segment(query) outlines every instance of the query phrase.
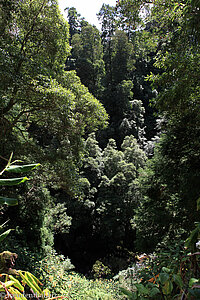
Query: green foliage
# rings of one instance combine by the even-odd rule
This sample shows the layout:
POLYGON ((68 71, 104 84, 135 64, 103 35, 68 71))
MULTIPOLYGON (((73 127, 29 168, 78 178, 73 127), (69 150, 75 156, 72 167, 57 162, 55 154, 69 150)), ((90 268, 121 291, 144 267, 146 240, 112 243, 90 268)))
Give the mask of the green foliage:
MULTIPOLYGON (((171 299, 188 295, 187 296, 189 300, 192 295, 198 294, 199 290, 198 288, 199 280, 199 275, 194 263, 194 257, 182 249, 172 247, 168 248, 162 249, 151 257, 145 263, 143 262, 135 265, 132 269, 134 273, 129 275, 126 279, 126 282, 122 277, 122 273, 121 276, 120 285, 124 285, 128 281, 130 276, 134 276, 134 281, 128 286, 121 288, 122 292, 127 295, 128 299, 171 299)), ((197 258, 197 263, 199 263, 199 259, 197 258)), ((199 253, 195 253, 197 257, 199 253)))
POLYGON ((37 273, 39 278, 43 281, 45 285, 52 293, 56 293, 59 294, 64 282, 63 283, 63 278, 67 273, 69 271, 73 269, 74 267, 71 263, 69 259, 64 257, 63 255, 59 255, 53 250, 52 249, 49 253, 38 262, 37 261, 35 270, 37 273))
POLYGON ((129 41, 125 32, 118 30, 116 30, 114 35, 112 37, 110 46, 111 48, 110 55, 111 63, 109 72, 110 71, 111 72, 110 77, 111 79, 115 85, 121 82, 122 80, 127 79, 129 73, 134 67, 133 45, 129 41))
POLYGON ((64 280, 63 280, 65 284, 61 290, 61 294, 65 295, 67 294, 70 300, 71 299, 106 299, 108 300, 121 299, 119 292, 119 288, 117 284, 111 280, 89 280, 78 274, 72 273, 66 276, 65 275, 64 280))
POLYGON ((140 204, 137 209, 135 220, 138 232, 138 242, 143 249, 154 249, 154 246, 167 236, 170 240, 173 236, 182 236, 186 238, 185 233, 191 231, 191 223, 198 222, 199 218, 196 208, 196 201, 199 196, 199 182, 200 176, 198 168, 199 144, 198 116, 192 112, 191 113, 170 123, 166 134, 162 138, 155 152, 154 158, 149 162, 148 167, 140 178, 142 192, 140 204), (194 126, 184 126, 191 122, 194 126), (188 225, 188 219, 192 222, 188 225))
POLYGON ((193 252, 195 252, 195 251, 197 247, 196 245, 199 239, 200 233, 200 223, 197 223, 194 230, 191 232, 185 243, 186 248, 187 248, 193 252))
POLYGON ((9 198, 0 196, 0 205, 7 204, 9 206, 14 206, 18 204, 18 200, 14 198, 9 198))
MULTIPOLYGON (((13 9, 12 13, 13 17, 7 20, 8 25, 4 30, 1 46, 2 51, 1 62, 4 70, 10 70, 1 74, 1 97, 3 100, 1 103, 1 127, 5 137, 14 129, 19 134, 26 133, 31 124, 43 127, 61 142, 61 138, 67 137, 73 145, 77 143, 86 130, 94 130, 99 120, 102 125, 107 117, 104 109, 92 95, 81 85, 80 80, 76 77, 74 73, 68 73, 64 71, 64 66, 66 59, 69 54, 68 33, 68 26, 60 13, 56 2, 37 0, 33 5, 31 1, 25 2, 19 2, 13 9), (91 114, 85 123, 84 117, 85 112, 91 114), (93 119, 93 113, 96 108, 98 113, 93 119), (83 110, 83 106, 87 108, 87 112, 83 110), (13 31, 9 32, 9 28, 13 28, 13 31), (13 78, 18 78, 18 80, 13 80, 13 78)), ((7 9, 3 5, 0 10, 7 9)))
MULTIPOLYGON (((13 153, 12 153, 5 168, 1 171, 0 175, 3 175, 4 172, 19 173, 27 172, 32 170, 39 166, 41 165, 39 164, 23 165, 19 165, 17 166, 13 164, 17 162, 16 161, 12 162, 12 159, 13 153)), ((30 180, 26 177, 21 177, 23 178, 14 178, 4 179, 0 179, 0 185, 3 186, 10 186, 17 185, 23 183, 28 180, 30 180)), ((0 205, 6 204, 6 205, 10 206, 14 206, 18 204, 18 200, 15 198, 9 198, 0 196, 0 205)), ((0 242, 2 242, 8 235, 11 231, 11 229, 6 230, 8 231, 3 232, 0 236, 0 242)), ((1 224, 0 230, 2 230, 2 229, 7 222, 5 222, 2 226, 1 224)))
POLYGON ((111 272, 110 268, 109 267, 104 265, 102 262, 97 260, 93 266, 92 268, 92 272, 94 279, 101 278, 110 278, 112 273, 111 272))
POLYGON ((9 167, 6 167, 5 171, 13 173, 21 173, 28 172, 34 169, 39 166, 40 166, 40 164, 36 164, 22 165, 12 165, 14 164, 10 165, 9 167))
POLYGON ((103 48, 101 44, 100 32, 93 26, 88 24, 88 25, 82 27, 81 32, 74 35, 72 39, 72 59, 75 59, 74 66, 79 77, 80 77, 83 84, 88 87, 89 91, 98 98, 102 96, 102 82, 104 75, 105 70, 103 58, 103 48))
POLYGON ((102 28, 101 26, 102 36, 102 42, 104 46, 105 47, 109 46, 109 42, 116 28, 116 13, 115 8, 107 4, 103 4, 97 16, 98 16, 98 20, 100 21, 102 28), (108 44, 107 42, 108 40, 108 44))
POLYGON ((70 42, 71 40, 74 35, 75 34, 80 32, 80 13, 79 15, 74 7, 68 7, 64 10, 67 10, 68 18, 69 30, 70 38, 70 42))
POLYGON ((30 294, 26 294, 25 289, 25 287, 28 287, 32 296, 36 295, 43 298, 50 292, 47 290, 42 290, 40 286, 43 284, 34 276, 34 275, 29 272, 18 270, 17 273, 18 273, 17 277, 20 277, 21 282, 13 276, 12 275, 2 274, 1 275, 2 278, 0 284, 0 291, 5 293, 5 297, 8 297, 9 299, 14 296, 14 297, 19 298, 24 300, 28 299, 29 295, 30 294))
MULTIPOLYGON (((29 246, 37 251, 50 252, 54 246, 77 262, 78 270, 89 271, 94 264, 95 277, 108 275, 110 269, 121 268, 117 252, 127 252, 130 258, 130 250, 149 251, 159 247, 169 245, 170 240, 178 241, 187 236, 192 224, 197 224, 184 245, 193 253, 181 253, 184 257, 181 261, 178 248, 172 251, 162 249, 157 259, 137 272, 133 289, 129 291, 123 290, 130 299, 170 299, 176 295, 183 296, 184 289, 188 289, 187 298, 198 297, 198 257, 195 253, 199 236, 199 216, 196 210, 196 201, 199 197, 199 94, 199 21, 199 1, 154 1, 153 5, 143 0, 118 1, 116 8, 104 4, 98 14, 102 25, 102 37, 97 29, 83 20, 73 7, 68 10, 69 27, 58 10, 57 1, 40 0, 32 1, 0 1, 0 30, 1 34, 0 77, 0 118, 1 156, 15 148, 17 156, 22 157, 24 161, 40 160, 43 164, 42 170, 25 186, 18 185, 28 177, 0 178, 0 185, 14 185, 19 198, 19 207, 3 207, 16 229, 8 243, 18 244, 17 240, 22 240, 20 247, 29 246), (154 98, 155 107, 165 120, 162 138, 146 168, 146 156, 137 143, 144 148, 146 141, 156 133, 154 111, 149 105, 149 98, 154 98), (93 132, 107 124, 108 117, 105 107, 110 116, 110 125, 107 130, 97 134, 99 145, 93 132), (70 56, 69 37, 72 48, 70 56), (153 82, 154 92, 149 86, 153 82), (93 95, 100 99, 104 106, 93 95)), ((53 253, 42 263, 46 269, 40 271, 52 291, 77 299, 97 298, 118 299, 118 291, 99 287, 100 282, 89 281, 76 274, 65 274, 71 267, 70 261, 53 253)), ((17 200, 12 197, 12 186, 9 192, 2 186, 0 204, 17 205, 17 200)), ((36 166, 15 163, 5 169, 4 173, 28 171, 36 166)), ((122 257, 126 264, 129 259, 122 257)), ((30 275, 25 279, 30 283, 30 275)))
MULTIPOLYGON (((106 125, 108 116, 102 104, 90 94, 88 90, 81 82, 78 76, 73 71, 65 72, 65 62, 70 53, 68 25, 59 11, 57 1, 40 0, 34 1, 9 1, 0 1, 1 33, 0 50, 1 48, 0 63, 2 67, 0 73, 0 93, 1 103, 0 130, 1 142, 0 151, 3 156, 15 149, 15 155, 28 162, 39 159, 43 164, 43 168, 32 181, 25 186, 16 185, 16 191, 19 195, 20 205, 16 208, 4 208, 6 214, 13 222, 13 226, 17 227, 16 232, 12 234, 21 241, 22 246, 36 247, 48 250, 52 247, 55 232, 54 227, 68 231, 71 219, 66 215, 66 206, 59 206, 59 202, 54 205, 53 190, 62 188, 71 195, 76 193, 75 183, 82 154, 84 136, 102 126, 106 125), (55 206, 57 206, 57 212, 55 212, 55 206), (48 213, 51 217, 48 221, 48 213), (18 214, 19 219, 15 220, 18 214), (23 232, 20 228, 25 228, 23 232)), ((4 187, 2 191, 6 197, 0 199, 2 203, 8 202, 7 198, 12 192, 12 187, 8 195, 4 187)), ((12 178, 4 183, 20 183, 27 178, 21 178, 16 181, 12 178)), ((16 162, 13 171, 22 171, 22 167, 16 162)), ((28 170, 30 166, 23 166, 23 172, 28 170)), ((6 221, 1 214, 2 222, 6 221)))
POLYGON ((114 140, 110 139, 106 147, 103 151, 99 146, 94 134, 91 134, 86 141, 85 146, 85 154, 79 179, 77 179, 77 185, 78 191, 77 196, 73 201, 61 192, 56 196, 64 200, 66 204, 68 215, 72 217, 72 224, 69 231, 69 234, 57 236, 58 251, 62 250, 62 241, 67 239, 67 255, 72 259, 79 261, 81 271, 85 264, 86 272, 94 265, 96 260, 101 260, 103 264, 115 270, 122 265, 127 264, 128 258, 128 254, 123 254, 124 248, 132 249, 134 238, 134 230, 131 223, 134 208, 138 205, 139 188, 138 183, 138 177, 145 164, 146 158, 144 153, 138 145, 136 139, 132 136, 125 138, 122 147, 122 151, 118 150, 114 140), (105 261, 100 259, 110 253, 114 254, 113 257, 108 255, 105 261))
POLYGON ((119 294, 118 284, 111 280, 90 280, 70 270, 74 268, 69 259, 64 258, 64 256, 56 254, 54 251, 40 261, 36 269, 38 274, 38 278, 39 278, 43 281, 50 292, 51 296, 56 295, 66 296, 70 299, 108 299, 120 299, 119 294))
MULTIPOLYGON (((151 14, 151 20, 156 22, 157 26, 153 29, 155 34, 160 40, 160 48, 155 58, 155 66, 161 70, 158 74, 151 74, 150 78, 153 82, 155 87, 159 89, 160 92, 155 100, 157 108, 168 113, 170 118, 173 116, 178 117, 189 113, 192 107, 193 114, 195 114, 199 101, 199 85, 196 74, 199 74, 199 48, 195 41, 195 32, 191 32, 189 22, 190 18, 193 18, 193 14, 190 1, 185 3, 170 1, 164 4, 159 1, 155 1, 151 14)), ((198 4, 193 2, 193 10, 198 9, 198 4)))
MULTIPOLYGON (((10 233, 12 229, 9 229, 0 234, 0 242, 2 242, 6 237, 7 239, 7 237, 10 233)), ((4 226, 7 222, 6 222, 0 226, 0 230, 2 230, 4 226)))

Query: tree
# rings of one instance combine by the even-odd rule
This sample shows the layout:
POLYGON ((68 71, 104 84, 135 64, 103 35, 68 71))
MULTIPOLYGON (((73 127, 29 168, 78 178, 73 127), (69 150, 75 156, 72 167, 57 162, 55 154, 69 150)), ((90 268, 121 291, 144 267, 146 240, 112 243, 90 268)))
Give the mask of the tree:
POLYGON ((115 8, 106 4, 103 4, 98 14, 98 19, 101 23, 102 27, 101 29, 102 33, 102 42, 104 47, 109 47, 109 43, 111 38, 113 35, 116 28, 116 13, 115 8))
POLYGON ((65 63, 70 51, 68 40, 68 26, 58 9, 57 1, 40 0, 34 1, 8 1, 0 2, 0 13, 3 17, 4 22, 1 28, 2 37, 0 43, 0 62, 2 67, 0 71, 0 95, 1 99, 0 108, 0 127, 1 143, 0 150, 3 157, 14 148, 16 157, 20 157, 25 161, 41 160, 43 164, 43 169, 28 186, 19 188, 20 204, 17 208, 9 209, 8 213, 14 224, 18 223, 27 230, 17 230, 13 239, 8 242, 17 244, 16 240, 22 245, 26 241, 29 246, 39 251, 52 246, 52 234, 51 230, 55 224, 48 225, 47 214, 59 216, 55 207, 63 211, 65 218, 63 220, 67 228, 69 221, 65 213, 66 209, 55 202, 54 194, 56 189, 63 188, 70 195, 77 192, 74 184, 78 171, 78 165, 83 147, 83 137, 103 125, 107 118, 105 109, 80 81, 74 71, 65 72, 65 63), (16 222, 16 215, 20 216, 16 222))
MULTIPOLYGON (((148 242, 147 249, 153 244, 153 247, 164 239, 168 240, 172 237, 180 237, 182 233, 189 230, 188 225, 188 220, 190 220, 190 224, 198 220, 196 213, 196 201, 199 196, 199 187, 197 183, 199 180, 199 172, 196 167, 199 163, 198 155, 199 141, 199 83, 197 79, 199 72, 199 54, 198 35, 196 30, 198 23, 191 28, 191 20, 195 19, 198 15, 198 3, 194 1, 183 2, 177 1, 168 1, 166 2, 154 1, 149 19, 154 26, 151 27, 152 38, 158 40, 158 50, 155 60, 155 67, 160 71, 151 73, 149 77, 158 93, 153 102, 161 115, 165 117, 164 135, 148 170, 144 178, 142 185, 144 189, 144 193, 141 198, 138 213, 136 213, 136 225, 138 228, 138 242, 144 237, 144 243, 148 242), (158 209, 163 218, 159 218, 158 209), (142 221, 141 214, 145 215, 142 221), (148 227, 143 227, 148 223, 148 227)), ((129 13, 129 8, 123 0, 122 2, 129 13)), ((133 4, 133 0, 128 2, 133 4)))
MULTIPOLYGON (((70 125, 69 119, 76 118, 77 114, 76 109, 74 104, 82 92, 84 100, 90 102, 89 106, 96 103, 94 99, 85 88, 81 88, 78 78, 72 73, 68 73, 64 71, 64 65, 66 58, 69 53, 69 45, 67 41, 68 35, 68 26, 60 14, 56 2, 51 2, 38 0, 33 4, 31 1, 27 3, 17 2, 16 10, 11 13, 15 16, 14 20, 9 20, 9 25, 5 28, 1 44, 2 53, 1 60, 4 72, 1 73, 1 97, 3 101, 1 103, 1 121, 5 134, 22 122, 29 125, 33 119, 37 120, 41 123, 49 124, 53 114, 54 129, 59 122, 55 120, 56 113, 64 126, 70 125), (72 87, 70 81, 79 86, 79 93, 75 87, 72 87), (30 19, 30 15, 35 16, 30 19)), ((80 108, 80 104, 77 103, 79 112, 81 116, 80 108)), ((80 119, 78 125, 80 129, 80 119)), ((60 126, 61 122, 57 128, 57 130, 60 126)))
POLYGON ((68 18, 69 30, 70 39, 69 40, 71 45, 71 40, 74 34, 79 33, 80 33, 80 15, 77 11, 75 7, 68 7, 64 10, 67 10, 68 14, 68 18))
POLYGON ((81 270, 87 271, 94 263, 97 259, 102 258, 115 252, 118 246, 123 248, 122 253, 126 247, 131 250, 133 247, 134 235, 134 231, 131 226, 131 220, 133 216, 133 210, 138 200, 139 193, 138 186, 138 177, 140 173, 140 169, 144 167, 146 159, 144 152, 139 147, 133 135, 125 138, 121 147, 122 151, 117 150, 116 144, 114 140, 110 139, 106 147, 103 151, 99 146, 94 134, 91 134, 86 141, 85 146, 85 155, 79 179, 76 181, 79 188, 79 192, 76 198, 72 201, 66 198, 62 192, 57 197, 65 199, 68 209, 68 213, 72 218, 72 226, 70 227, 69 234, 57 236, 57 244, 60 250, 61 245, 66 244, 65 254, 69 255, 75 265, 78 265, 81 270))
POLYGON ((72 41, 72 56, 74 60, 75 58, 74 66, 76 70, 79 77, 80 77, 83 84, 88 87, 89 91, 98 98, 102 99, 102 83, 104 76, 105 70, 103 58, 103 48, 101 44, 101 40, 100 33, 96 27, 88 24, 82 27, 80 34, 74 34, 72 41))

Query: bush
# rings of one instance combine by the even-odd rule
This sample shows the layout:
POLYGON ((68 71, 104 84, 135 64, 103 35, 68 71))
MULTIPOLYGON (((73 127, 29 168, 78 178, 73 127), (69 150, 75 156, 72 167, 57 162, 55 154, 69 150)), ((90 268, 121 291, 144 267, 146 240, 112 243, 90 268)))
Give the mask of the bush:
POLYGON ((66 258, 62 255, 58 255, 53 249, 49 254, 39 261, 36 265, 36 271, 40 280, 42 280, 46 287, 52 291, 54 293, 60 293, 60 289, 62 288, 63 284, 63 279, 69 270, 71 270, 75 267, 71 264, 70 259, 66 258))
POLYGON ((49 290, 52 297, 56 297, 60 295, 65 296, 69 299, 103 299, 108 300, 121 299, 118 284, 112 280, 101 279, 97 280, 89 280, 85 277, 71 271, 74 267, 71 263, 69 259, 61 255, 56 254, 53 250, 51 253, 39 262, 36 269, 37 269, 39 279, 44 283, 45 287, 49 290))

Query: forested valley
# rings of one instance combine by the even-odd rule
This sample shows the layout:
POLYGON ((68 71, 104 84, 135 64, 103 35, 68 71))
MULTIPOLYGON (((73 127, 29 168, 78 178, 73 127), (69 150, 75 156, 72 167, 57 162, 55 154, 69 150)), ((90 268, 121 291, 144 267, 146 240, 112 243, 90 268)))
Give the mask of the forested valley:
POLYGON ((70 299, 200 299, 200 146, 200 0, 195 0, 136 0, 118 0, 115 7, 103 4, 98 14, 101 30, 88 23, 74 7, 66 7, 66 19, 60 12, 57 0, 0 0, 0 175, 1 194, 0 199, 1 249, 0 258, 1 272, 0 289, 3 294, 2 299, 70 299))

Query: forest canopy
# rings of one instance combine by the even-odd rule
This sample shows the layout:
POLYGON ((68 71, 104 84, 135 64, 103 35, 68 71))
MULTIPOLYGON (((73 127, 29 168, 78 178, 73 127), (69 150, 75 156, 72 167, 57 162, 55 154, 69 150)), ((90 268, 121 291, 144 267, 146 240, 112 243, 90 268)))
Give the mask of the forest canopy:
MULTIPOLYGON (((18 198, 18 206, 2 206, 0 216, 2 225, 9 218, 14 229, 1 244, 2 248, 18 253, 21 264, 33 271, 40 262, 48 269, 51 263, 53 279, 48 281, 44 271, 36 270, 53 292, 60 293, 60 288, 53 285, 59 266, 65 273, 74 267, 76 271, 94 279, 103 278, 121 278, 118 272, 124 270, 123 292, 131 299, 157 299, 172 299, 175 295, 198 298, 199 270, 198 242, 200 234, 199 218, 200 176, 200 88, 199 84, 200 64, 199 40, 200 6, 198 0, 172 1, 118 0, 115 7, 103 4, 98 14, 101 30, 90 24, 72 7, 66 8, 67 20, 61 15, 57 0, 0 0, 0 154, 1 171, 9 162, 10 153, 21 164, 42 164, 32 175, 32 179, 19 186, 1 188, 1 196, 18 198), (148 257, 147 268, 142 259, 143 269, 136 270, 138 255, 145 252, 148 257), (181 274, 180 267, 182 257, 185 257, 185 264, 181 274), (134 273, 134 284, 130 283, 129 271, 134 273)), ((118 294, 113 296, 111 287, 112 299, 124 299, 118 294)), ((82 282, 78 275, 74 275, 73 279, 82 282)), ((0 175, 5 179, 7 174, 3 170, 0 175)))

